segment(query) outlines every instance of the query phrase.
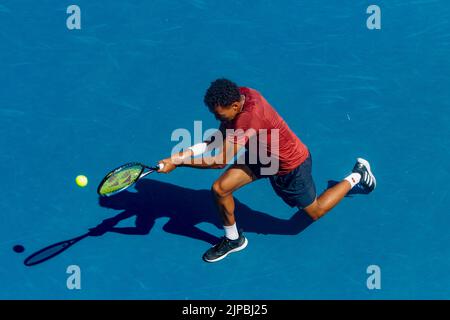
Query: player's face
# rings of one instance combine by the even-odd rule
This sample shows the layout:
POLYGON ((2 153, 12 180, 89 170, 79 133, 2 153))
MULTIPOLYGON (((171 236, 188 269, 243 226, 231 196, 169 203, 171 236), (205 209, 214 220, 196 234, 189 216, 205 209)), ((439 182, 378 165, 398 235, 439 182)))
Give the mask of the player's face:
POLYGON ((216 119, 222 121, 229 121, 233 120, 240 110, 240 103, 236 102, 227 107, 217 106, 214 110, 214 114, 216 119))

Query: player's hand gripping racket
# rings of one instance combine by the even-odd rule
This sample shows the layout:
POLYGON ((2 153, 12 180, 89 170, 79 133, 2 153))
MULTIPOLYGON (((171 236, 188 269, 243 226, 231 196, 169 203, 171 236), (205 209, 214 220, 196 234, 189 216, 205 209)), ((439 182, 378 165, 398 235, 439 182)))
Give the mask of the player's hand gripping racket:
POLYGON ((164 165, 161 163, 157 166, 151 167, 144 165, 140 163, 127 163, 115 169, 108 173, 99 185, 97 191, 100 196, 110 196, 114 194, 118 193, 128 188, 134 184, 140 179, 155 171, 163 169, 164 165))

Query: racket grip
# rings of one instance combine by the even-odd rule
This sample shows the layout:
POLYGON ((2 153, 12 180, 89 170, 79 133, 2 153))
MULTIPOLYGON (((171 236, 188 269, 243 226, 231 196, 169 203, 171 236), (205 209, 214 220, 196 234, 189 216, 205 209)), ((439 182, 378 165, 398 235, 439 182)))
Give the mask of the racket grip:
POLYGON ((164 168, 164 164, 163 163, 159 163, 158 166, 159 170, 162 170, 164 168))

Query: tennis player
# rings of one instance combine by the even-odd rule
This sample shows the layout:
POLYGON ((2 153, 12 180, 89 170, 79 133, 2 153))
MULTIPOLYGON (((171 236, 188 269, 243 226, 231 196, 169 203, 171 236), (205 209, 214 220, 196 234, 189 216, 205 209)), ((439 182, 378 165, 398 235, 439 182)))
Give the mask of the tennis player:
POLYGON ((219 132, 221 137, 219 151, 214 156, 196 157, 205 153, 212 144, 218 142, 213 139, 192 146, 185 151, 173 155, 160 161, 165 166, 159 173, 168 173, 178 167, 221 169, 232 163, 213 184, 212 193, 220 216, 223 222, 225 234, 221 241, 205 252, 203 259, 208 262, 215 262, 225 258, 228 254, 242 250, 247 246, 248 240, 237 226, 234 212, 235 208, 233 193, 240 188, 258 179, 268 178, 275 192, 288 205, 305 211, 313 220, 317 220, 338 204, 353 187, 358 184, 368 192, 372 192, 376 186, 376 179, 372 172, 368 161, 358 157, 351 173, 340 182, 318 196, 312 174, 312 156, 306 145, 299 139, 275 110, 258 91, 245 87, 239 87, 228 79, 218 79, 211 83, 204 97, 205 104, 220 122, 219 132), (250 150, 254 144, 256 138, 256 150, 250 150))

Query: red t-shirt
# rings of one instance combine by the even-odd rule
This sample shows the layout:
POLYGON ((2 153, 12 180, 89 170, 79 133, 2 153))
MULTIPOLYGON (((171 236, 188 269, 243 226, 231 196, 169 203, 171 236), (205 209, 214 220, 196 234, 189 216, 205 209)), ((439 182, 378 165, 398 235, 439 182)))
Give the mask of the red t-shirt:
POLYGON ((305 161, 309 155, 308 149, 292 131, 283 119, 258 91, 250 88, 240 87, 240 93, 245 96, 245 102, 242 110, 231 122, 221 122, 221 130, 232 129, 236 132, 229 131, 225 132, 227 141, 237 144, 244 145, 248 150, 252 149, 252 139, 256 137, 258 142, 258 147, 264 149, 259 151, 271 156, 279 161, 279 166, 278 175, 286 174, 297 167, 305 161))

